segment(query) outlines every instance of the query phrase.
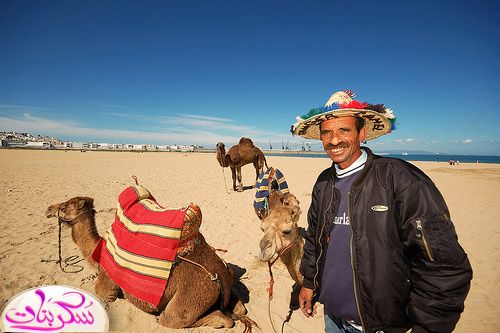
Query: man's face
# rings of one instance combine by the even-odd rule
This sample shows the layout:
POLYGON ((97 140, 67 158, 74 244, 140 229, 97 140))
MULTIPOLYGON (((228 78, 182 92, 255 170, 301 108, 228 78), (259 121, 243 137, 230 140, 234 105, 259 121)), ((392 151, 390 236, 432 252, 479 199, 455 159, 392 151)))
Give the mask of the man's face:
POLYGON ((361 154, 360 144, 365 138, 365 128, 363 127, 360 132, 356 129, 354 117, 347 116, 323 121, 320 125, 321 138, 325 151, 334 162, 342 169, 349 167, 361 154))

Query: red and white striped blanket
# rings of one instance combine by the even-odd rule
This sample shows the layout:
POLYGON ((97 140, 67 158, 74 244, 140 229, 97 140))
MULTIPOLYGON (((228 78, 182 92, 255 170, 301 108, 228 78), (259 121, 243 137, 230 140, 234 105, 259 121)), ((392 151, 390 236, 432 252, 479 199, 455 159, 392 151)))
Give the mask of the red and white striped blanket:
POLYGON ((162 296, 179 250, 184 247, 183 243, 197 234, 201 221, 201 212, 197 206, 192 204, 185 208, 177 210, 166 209, 160 206, 148 190, 139 185, 128 187, 119 196, 114 223, 99 242, 91 257, 99 263, 113 281, 129 294, 152 305, 157 306, 162 296))

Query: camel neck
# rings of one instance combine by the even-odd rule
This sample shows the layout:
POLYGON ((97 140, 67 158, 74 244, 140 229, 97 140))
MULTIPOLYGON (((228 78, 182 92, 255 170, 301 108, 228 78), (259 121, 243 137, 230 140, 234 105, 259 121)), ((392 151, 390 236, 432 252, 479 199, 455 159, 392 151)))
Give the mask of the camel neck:
POLYGON ((85 259, 89 259, 93 252, 97 244, 100 239, 95 223, 95 212, 93 209, 85 213, 84 213, 78 217, 75 221, 75 223, 72 227, 72 237, 74 241, 77 245, 85 259))
POLYGON ((230 164, 229 159, 227 154, 226 156, 225 150, 219 149, 217 151, 217 159, 219 163, 222 167, 228 167, 230 164))
POLYGON ((292 247, 287 251, 281 255, 281 259, 287 268, 288 271, 293 280, 301 285, 302 285, 303 281, 303 277, 299 270, 300 268, 301 259, 303 254, 303 239, 299 237, 292 247))

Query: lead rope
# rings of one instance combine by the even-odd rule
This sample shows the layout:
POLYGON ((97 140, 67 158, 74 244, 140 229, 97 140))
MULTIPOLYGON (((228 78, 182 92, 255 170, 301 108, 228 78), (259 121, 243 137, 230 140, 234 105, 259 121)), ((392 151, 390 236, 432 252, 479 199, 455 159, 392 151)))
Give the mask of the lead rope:
MULTIPOLYGON (((295 241, 294 241, 281 250, 276 257, 276 258, 268 262, 268 266, 270 278, 268 292, 268 312, 269 320, 273 329, 274 333, 278 333, 277 332, 274 326, 271 315, 271 301, 273 297, 273 291, 274 279, 272 271, 272 267, 277 260, 287 251, 294 245, 295 245, 295 241)), ((281 332, 283 333, 284 325, 284 324, 290 320, 292 310, 290 310, 285 320, 282 324, 282 328, 281 332)))
POLYGON ((63 272, 68 273, 77 273, 83 270, 85 266, 78 265, 76 264, 84 260, 82 257, 80 260, 78 255, 72 255, 64 259, 64 262, 65 266, 63 268, 62 251, 62 236, 61 238, 62 230, 62 224, 63 220, 59 218, 58 223, 59 227, 58 236, 58 262, 60 267, 63 272), (69 271, 65 270, 65 268, 69 266, 77 268, 75 269, 77 270, 69 271))
POLYGON ((224 167, 221 167, 224 181, 225 188, 226 194, 230 194, 229 193, 227 189, 227 186, 226 179, 224 171, 224 167))
POLYGON ((61 270, 66 273, 76 273, 81 272, 85 267, 77 264, 85 259, 81 258, 80 260, 78 255, 72 255, 68 257, 63 260, 62 257, 62 225, 63 219, 59 217, 58 222, 58 260, 48 259, 42 259, 41 262, 54 262, 58 263, 61 270), (76 268, 76 270, 69 271, 64 268, 68 267, 70 266, 76 268), (63 265, 64 262, 64 267, 63 265))

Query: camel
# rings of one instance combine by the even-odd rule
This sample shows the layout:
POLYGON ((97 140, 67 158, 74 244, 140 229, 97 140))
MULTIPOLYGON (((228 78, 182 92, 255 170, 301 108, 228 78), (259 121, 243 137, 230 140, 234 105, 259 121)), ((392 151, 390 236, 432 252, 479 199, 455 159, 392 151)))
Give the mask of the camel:
POLYGON ((216 157, 221 167, 230 167, 232 173, 233 189, 234 191, 243 192, 243 187, 241 171, 241 167, 252 162, 256 170, 256 180, 263 169, 264 163, 268 168, 267 162, 263 153, 259 148, 255 147, 251 139, 242 137, 237 145, 232 146, 226 154, 225 146, 221 141, 216 145, 217 149, 217 153, 216 157), (239 184, 238 189, 236 187, 236 178, 239 184))
POLYGON ((261 228, 264 232, 264 235, 260 241, 260 248, 259 259, 265 262, 269 262, 278 256, 285 265, 291 277, 298 285, 302 285, 303 281, 303 277, 299 270, 303 251, 304 240, 299 234, 299 229, 297 223, 301 213, 299 202, 293 194, 289 193, 282 194, 277 191, 273 191, 269 197, 269 209, 261 217, 261 228))
MULTIPOLYGON (((119 295, 124 295, 127 300, 142 311, 159 316, 158 320, 161 325, 171 328, 180 328, 206 326, 217 328, 228 328, 234 326, 234 320, 239 319, 245 324, 245 332, 251 320, 245 316, 246 310, 240 300, 231 293, 234 280, 233 273, 217 255, 200 234, 200 244, 196 243, 192 251, 185 255, 186 258, 200 264, 213 274, 217 274, 220 283, 214 282, 206 271, 188 262, 182 262, 175 267, 169 277, 168 283, 160 302, 157 307, 151 304, 135 298, 123 290, 109 278, 105 270, 98 265, 92 260, 91 256, 101 237, 97 232, 93 199, 89 197, 75 197, 67 201, 54 204, 48 207, 46 213, 47 218, 57 217, 71 227, 72 238, 87 261, 98 268, 98 276, 95 288, 96 294, 106 302, 114 302, 119 295), (223 313, 219 308, 231 310, 223 313)), ((197 205, 191 204, 197 218, 201 219, 201 213, 197 205)))

